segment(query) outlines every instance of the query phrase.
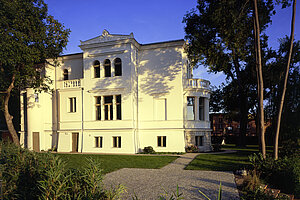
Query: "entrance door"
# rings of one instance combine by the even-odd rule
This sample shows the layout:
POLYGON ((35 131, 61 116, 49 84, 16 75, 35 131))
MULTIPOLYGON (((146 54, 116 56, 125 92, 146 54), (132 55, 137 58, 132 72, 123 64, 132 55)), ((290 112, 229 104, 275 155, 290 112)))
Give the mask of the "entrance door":
POLYGON ((72 133, 72 152, 78 152, 78 141, 79 133, 72 133))
POLYGON ((40 150, 39 136, 39 132, 33 132, 33 150, 37 152, 41 151, 40 150))

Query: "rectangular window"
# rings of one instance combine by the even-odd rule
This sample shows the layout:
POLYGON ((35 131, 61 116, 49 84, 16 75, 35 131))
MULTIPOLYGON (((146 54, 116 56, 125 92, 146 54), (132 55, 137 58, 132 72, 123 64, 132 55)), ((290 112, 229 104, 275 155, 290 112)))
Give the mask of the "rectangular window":
POLYGON ((34 98, 36 103, 37 102, 38 104, 39 100, 39 94, 38 93, 34 93, 34 98))
POLYGON ((69 103, 70 107, 69 108, 69 112, 76 112, 76 98, 74 97, 70 98, 69 99, 69 103))
POLYGON ((101 98, 102 97, 99 96, 95 97, 95 101, 96 113, 96 120, 101 120, 101 98))
POLYGON ((95 137, 95 147, 98 148, 102 148, 103 142, 103 137, 99 136, 95 137))
POLYGON ((116 114, 117 120, 121 120, 122 119, 121 114, 121 95, 116 95, 116 109, 117 113, 116 114))
POLYGON ((103 119, 108 120, 113 120, 113 96, 104 96, 104 110, 105 118, 103 119))
POLYGON ((159 136, 158 135, 157 140, 158 147, 166 147, 166 136, 159 136))
POLYGON ((204 99, 205 98, 201 97, 199 99, 199 120, 205 121, 203 120, 205 120, 204 115, 204 99))
POLYGON ((195 136, 195 142, 196 144, 194 145, 199 146, 203 146, 203 136, 195 136))
POLYGON ((187 120, 195 120, 195 105, 194 107, 195 103, 195 97, 187 97, 187 120))
POLYGON ((121 148, 121 137, 119 136, 115 137, 113 137, 113 147, 117 148, 121 148))

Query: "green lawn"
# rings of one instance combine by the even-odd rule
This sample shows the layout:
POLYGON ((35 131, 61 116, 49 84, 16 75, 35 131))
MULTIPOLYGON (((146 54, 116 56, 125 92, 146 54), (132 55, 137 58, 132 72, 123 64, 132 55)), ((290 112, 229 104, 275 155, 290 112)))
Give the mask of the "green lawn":
POLYGON ((236 153, 220 154, 201 154, 194 159, 186 168, 186 169, 191 170, 202 170, 223 171, 234 171, 240 169, 249 168, 250 164, 248 156, 254 153, 258 153, 258 146, 254 145, 250 145, 245 148, 239 148, 234 146, 236 145, 226 145, 221 149, 224 150, 234 150, 238 151, 236 153))
POLYGON ((162 167, 168 164, 178 158, 178 156, 147 156, 125 155, 99 155, 77 154, 57 154, 63 160, 67 162, 67 167, 72 168, 83 168, 87 162, 87 158, 91 158, 96 160, 100 162, 103 170, 104 174, 123 168, 142 168, 157 169, 162 167))

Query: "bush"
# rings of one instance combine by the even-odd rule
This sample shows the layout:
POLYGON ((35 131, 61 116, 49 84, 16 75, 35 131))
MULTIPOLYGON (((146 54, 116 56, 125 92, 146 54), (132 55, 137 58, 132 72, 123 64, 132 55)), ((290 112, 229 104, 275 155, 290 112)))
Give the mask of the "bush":
POLYGON ((250 161, 256 171, 260 173, 260 177, 267 183, 273 187, 279 189, 283 192, 291 194, 294 194, 296 198, 300 198, 300 161, 299 157, 291 157, 293 158, 285 157, 280 159, 275 161, 275 160, 269 157, 264 161, 261 154, 255 154, 250 157, 250 161))
POLYGON ((218 152, 222 150, 221 149, 222 145, 220 144, 212 144, 212 149, 214 152, 218 152))
POLYGON ((197 146, 194 145, 190 145, 192 146, 188 146, 186 149, 186 152, 191 153, 195 153, 199 152, 199 150, 197 146))
POLYGON ((3 181, 3 199, 54 199, 58 200, 69 199, 83 199, 87 200, 98 199, 117 199, 124 190, 120 186, 114 190, 104 190, 102 186, 102 171, 99 163, 98 163, 92 159, 88 159, 87 166, 82 170, 68 169, 63 161, 58 157, 50 153, 38 153, 27 150, 12 144, 8 144, 0 143, 0 149, 1 153, 0 158, 0 177, 3 181))
POLYGON ((143 152, 143 153, 150 154, 154 154, 155 152, 152 146, 147 146, 149 147, 144 147, 143 152))

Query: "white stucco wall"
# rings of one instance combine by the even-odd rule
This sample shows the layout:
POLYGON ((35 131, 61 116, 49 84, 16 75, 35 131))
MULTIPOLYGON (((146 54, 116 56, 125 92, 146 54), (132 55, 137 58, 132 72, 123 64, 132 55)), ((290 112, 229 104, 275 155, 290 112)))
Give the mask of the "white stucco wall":
MULTIPOLYGON (((27 90, 28 146, 32 150, 32 132, 40 132, 40 150, 47 150, 57 145, 59 152, 72 152, 72 133, 78 133, 78 151, 104 153, 137 153, 147 146, 152 146, 157 152, 184 152, 187 145, 186 131, 202 131, 205 135, 209 134, 209 121, 208 114, 209 90, 189 85, 187 77, 187 58, 183 48, 184 40, 144 45, 138 44, 134 39, 132 34, 128 35, 111 35, 104 31, 103 35, 81 43, 82 53, 63 56, 58 59, 58 63, 49 60, 52 64, 47 66, 46 73, 53 81, 53 93, 41 93, 39 102, 34 102, 34 92, 31 88, 27 90), (192 121, 186 120, 186 96, 205 97, 205 120, 200 121, 198 117, 192 121), (115 98, 113 102, 113 120, 104 120, 103 96, 121 95, 121 106, 122 120, 116 120, 116 113, 115 98), (102 102, 101 120, 96 119, 95 97, 101 96, 102 102), (114 69, 114 61, 117 57, 122 60, 122 76, 115 76, 114 69), (111 63, 111 77, 104 77, 104 59, 109 59, 111 63), (93 64, 97 59, 100 63, 100 78, 95 78, 93 64), (114 136, 120 136, 122 141, 121 148, 114 148, 112 142, 114 136), (158 147, 157 136, 166 136, 166 147, 158 147), (103 137, 103 148, 95 148, 95 137, 103 137), (76 98, 76 112, 70 112, 70 98, 76 98), (63 72, 66 68, 69 73, 69 80, 63 80, 63 72)), ((22 130, 26 131, 23 123, 22 130)))

